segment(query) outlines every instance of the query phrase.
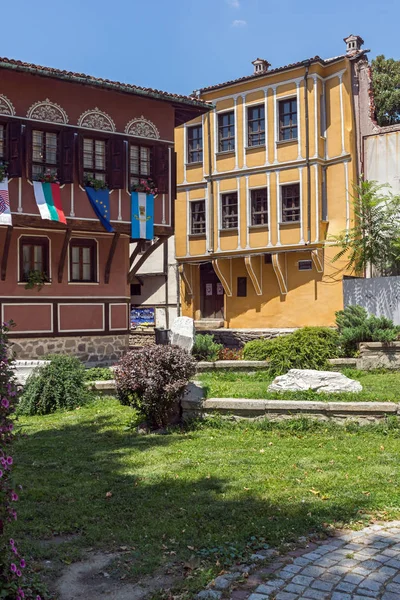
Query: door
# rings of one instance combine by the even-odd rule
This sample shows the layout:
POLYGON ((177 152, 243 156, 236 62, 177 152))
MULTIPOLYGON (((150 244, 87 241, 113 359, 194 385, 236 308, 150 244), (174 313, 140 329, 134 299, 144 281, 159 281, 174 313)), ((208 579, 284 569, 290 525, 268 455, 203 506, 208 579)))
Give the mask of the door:
POLYGON ((224 292, 223 287, 213 268, 212 263, 207 263, 200 266, 200 283, 201 305, 201 319, 224 319, 224 292))

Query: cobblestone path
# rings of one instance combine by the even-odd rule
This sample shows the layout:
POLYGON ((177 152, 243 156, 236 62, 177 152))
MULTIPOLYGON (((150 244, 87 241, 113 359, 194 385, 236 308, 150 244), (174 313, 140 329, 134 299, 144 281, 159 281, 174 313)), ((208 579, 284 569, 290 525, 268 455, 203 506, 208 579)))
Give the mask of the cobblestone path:
POLYGON ((400 521, 378 525, 374 525, 359 531, 345 533, 320 543, 311 544, 308 548, 280 557, 265 567, 258 570, 250 576, 245 584, 239 585, 236 590, 230 592, 229 596, 230 600, 365 600, 371 598, 382 600, 400 600, 400 521))

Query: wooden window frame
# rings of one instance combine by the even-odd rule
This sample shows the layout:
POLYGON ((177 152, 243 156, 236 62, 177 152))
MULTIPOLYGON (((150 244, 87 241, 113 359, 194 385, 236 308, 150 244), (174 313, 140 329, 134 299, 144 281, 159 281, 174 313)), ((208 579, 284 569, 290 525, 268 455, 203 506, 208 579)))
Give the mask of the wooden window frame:
POLYGON ((289 224, 300 223, 301 215, 301 202, 300 183, 293 183, 291 184, 285 184, 281 185, 281 224, 289 224), (296 206, 289 207, 284 204, 289 200, 296 200, 296 206), (292 189, 297 188, 297 193, 289 196, 288 192, 292 189), (295 216, 297 218, 289 218, 290 211, 292 211, 291 217, 295 216))
POLYGON ((295 95, 294 97, 286 98, 279 100, 279 141, 284 142, 288 142, 298 140, 298 115, 297 98, 295 95), (290 120, 289 125, 283 125, 283 117, 290 114, 290 120), (285 111, 285 104, 290 103, 290 110, 285 111), (289 137, 284 137, 284 132, 289 131, 289 137), (296 117, 296 123, 293 123, 293 115, 297 116, 296 117), (292 105, 293 101, 295 104, 295 110, 292 110, 292 105))
POLYGON ((206 235, 206 203, 205 199, 201 199, 197 200, 190 200, 190 236, 202 236, 206 235), (204 209, 195 213, 193 209, 195 205, 201 203, 204 205, 204 209), (204 215, 204 219, 194 223, 193 217, 194 219, 195 214, 199 215, 204 215), (195 231, 193 227, 197 225, 201 225, 200 226, 201 231, 195 231))
POLYGON ((30 142, 28 150, 29 170, 29 176, 32 181, 37 181, 38 180, 33 174, 33 166, 43 167, 43 174, 45 174, 47 170, 56 169, 56 176, 57 180, 60 180, 61 174, 61 129, 48 126, 39 122, 35 123, 30 123, 30 133, 29 138, 30 142), (57 145, 56 150, 56 162, 52 164, 50 163, 34 161, 33 154, 34 137, 33 136, 35 130, 44 134, 43 152, 45 156, 46 148, 46 134, 51 133, 56 135, 56 141, 57 145))
POLYGON ((104 182, 107 187, 110 177, 110 173, 109 146, 110 136, 98 135, 91 135, 90 131, 86 132, 82 133, 81 140, 81 163, 80 167, 82 175, 82 182, 84 185, 85 179, 85 173, 92 172, 96 179, 96 174, 104 174, 104 182), (105 146, 105 151, 104 155, 105 161, 105 166, 104 170, 96 169, 95 164, 95 142, 98 141, 104 142, 105 146), (92 140, 93 158, 93 163, 94 165, 92 170, 86 169, 84 163, 84 140, 92 140))
POLYGON ((247 297, 247 277, 237 277, 237 297, 247 297))
POLYGON ((266 187, 264 188, 250 189, 251 213, 251 227, 264 226, 268 226, 268 188, 266 187), (265 207, 259 210, 255 210, 257 201, 265 202, 265 207), (261 192, 265 192, 265 198, 257 198, 257 194, 263 193, 261 192), (256 222, 258 216, 261 222, 256 222))
POLYGON ((141 289, 142 287, 140 283, 133 283, 135 284, 131 284, 131 296, 141 296, 141 289), (134 290, 136 287, 136 292, 134 290), (139 293, 136 293, 138 291, 139 289, 139 293))
POLYGON ((238 230, 239 217, 238 192, 233 192, 221 193, 220 198, 221 222, 221 230, 227 231, 228 230, 238 230), (223 213, 224 207, 224 202, 228 200, 231 197, 235 197, 236 199, 235 203, 230 204, 226 204, 226 207, 236 207, 236 212, 233 214, 224 217, 223 213), (225 226, 224 221, 226 219, 230 221, 233 220, 235 224, 233 225, 225 226))
POLYGON ((249 147, 265 146, 266 142, 265 135, 266 131, 265 126, 265 105, 259 103, 259 105, 247 107, 247 126, 248 138, 247 142, 249 147), (259 110, 263 113, 261 117, 254 118, 250 116, 254 110, 259 110), (258 123, 258 127, 257 131, 251 130, 251 123, 258 123), (261 127, 262 120, 264 123, 264 128, 261 127), (255 137, 258 141, 254 141, 255 137))
MULTIPOLYGON (((44 273, 50 280, 50 245, 48 237, 34 236, 26 236, 22 235, 18 240, 19 260, 19 283, 25 283, 28 281, 28 277, 24 275, 23 264, 23 246, 31 246, 30 254, 31 252, 30 262, 33 263, 33 249, 36 245, 42 247, 43 255, 43 268, 41 272, 44 273)), ((34 269, 30 269, 30 271, 34 271, 34 269)))
POLYGON ((232 110, 218 114, 218 152, 234 152, 236 144, 235 143, 235 126, 236 128, 235 119, 235 112, 232 110), (223 125, 222 122, 223 118, 227 116, 232 116, 232 123, 228 123, 228 125, 223 125), (233 126, 233 135, 229 134, 223 137, 223 130, 227 129, 229 133, 229 129, 233 126), (223 149, 224 142, 227 142, 229 147, 227 149, 223 149))
POLYGON ((203 129, 202 124, 197 124, 187 128, 187 163, 190 164, 203 163, 203 129), (197 136, 197 138, 191 137, 191 133, 192 133, 196 130, 200 131, 200 135, 197 136), (193 147, 190 145, 197 141, 197 146, 193 147), (193 157, 196 156, 196 159, 193 157))
POLYGON ((91 239, 72 238, 69 243, 69 283, 79 283, 81 284, 98 283, 97 264, 97 240, 91 239), (80 252, 80 259, 79 263, 80 273, 80 279, 73 279, 73 267, 72 252, 74 247, 83 248, 89 248, 90 250, 91 261, 90 268, 90 279, 83 279, 83 262, 81 262, 82 257, 80 252))
POLYGON ((129 189, 134 185, 130 182, 134 178, 139 180, 142 179, 154 179, 154 148, 152 145, 143 143, 140 141, 132 141, 130 140, 128 144, 128 173, 129 189), (139 148, 139 171, 138 173, 131 171, 131 148, 135 146, 139 148), (149 150, 149 173, 145 174, 141 173, 141 148, 145 148, 149 150))

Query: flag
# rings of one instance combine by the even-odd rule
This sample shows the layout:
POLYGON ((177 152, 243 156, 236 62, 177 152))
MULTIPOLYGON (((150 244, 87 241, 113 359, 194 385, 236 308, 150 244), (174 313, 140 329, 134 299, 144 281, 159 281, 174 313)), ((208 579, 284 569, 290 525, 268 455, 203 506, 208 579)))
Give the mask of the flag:
POLYGON ((67 223, 62 207, 60 191, 60 185, 57 183, 53 183, 34 181, 33 183, 35 199, 42 219, 44 219, 61 222, 65 224, 67 223))
POLYGON ((93 209, 96 215, 103 226, 108 232, 113 232, 114 230, 110 222, 110 212, 109 189, 102 189, 96 190, 92 187, 87 186, 85 188, 88 198, 93 209))
POLYGON ((131 229, 131 237, 134 239, 141 239, 152 240, 154 237, 154 195, 140 192, 131 192, 131 199, 132 216, 131 221, 132 222, 131 229))
POLYGON ((0 225, 12 225, 12 220, 10 208, 8 186, 8 178, 4 178, 2 182, 0 182, 0 225))

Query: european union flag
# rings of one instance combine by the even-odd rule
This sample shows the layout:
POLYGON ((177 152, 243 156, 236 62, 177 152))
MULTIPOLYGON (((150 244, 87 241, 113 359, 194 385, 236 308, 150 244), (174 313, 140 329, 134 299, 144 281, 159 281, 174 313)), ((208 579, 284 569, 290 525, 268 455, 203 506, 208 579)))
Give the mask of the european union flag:
POLYGON ((110 222, 110 212, 109 189, 104 189, 96 190, 92 187, 87 186, 89 187, 85 187, 86 192, 91 205, 96 215, 103 226, 108 232, 115 232, 110 222))

